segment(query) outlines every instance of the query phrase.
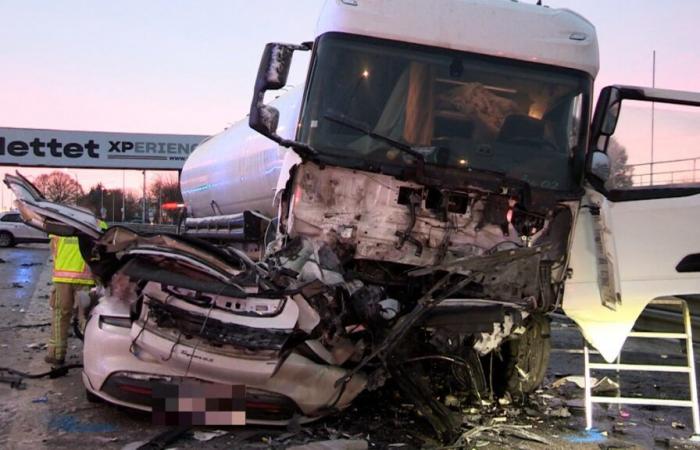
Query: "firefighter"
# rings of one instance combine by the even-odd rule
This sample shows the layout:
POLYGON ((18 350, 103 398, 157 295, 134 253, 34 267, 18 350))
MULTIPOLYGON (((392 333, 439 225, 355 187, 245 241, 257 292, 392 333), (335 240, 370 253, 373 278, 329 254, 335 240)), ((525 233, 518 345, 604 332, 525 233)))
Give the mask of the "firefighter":
MULTIPOLYGON (((54 286, 50 299, 51 315, 51 335, 48 342, 48 353, 44 360, 53 366, 64 365, 66 353, 68 333, 72 318, 74 306, 79 293, 89 291, 95 284, 95 280, 81 254, 77 237, 73 236, 64 237, 51 235, 51 252, 54 259, 54 271, 52 279, 54 286)), ((99 227, 106 230, 107 224, 99 219, 99 227)))

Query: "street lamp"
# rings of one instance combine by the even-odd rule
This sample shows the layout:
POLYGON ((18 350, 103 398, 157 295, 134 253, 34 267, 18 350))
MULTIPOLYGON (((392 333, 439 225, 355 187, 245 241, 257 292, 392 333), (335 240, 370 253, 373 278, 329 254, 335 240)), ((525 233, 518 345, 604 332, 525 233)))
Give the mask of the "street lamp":
POLYGON ((103 195, 104 191, 104 187, 101 183, 99 184, 100 190, 100 209, 99 214, 102 219, 105 214, 104 211, 104 202, 103 195))
POLYGON ((112 192, 112 222, 116 221, 115 220, 115 198, 116 196, 114 190, 112 192))

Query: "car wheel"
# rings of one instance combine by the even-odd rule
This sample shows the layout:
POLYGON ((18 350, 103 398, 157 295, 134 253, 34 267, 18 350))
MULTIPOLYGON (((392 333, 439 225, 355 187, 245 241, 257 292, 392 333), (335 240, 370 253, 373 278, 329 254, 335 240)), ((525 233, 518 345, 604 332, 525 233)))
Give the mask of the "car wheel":
POLYGON ((105 401, 100 397, 98 396, 86 389, 85 388, 85 393, 87 401, 91 403, 102 403, 105 401))
POLYGON ((526 318, 523 324, 526 330, 523 334, 511 339, 504 343, 501 349, 501 358, 494 374, 494 389, 497 395, 502 395, 506 392, 515 397, 521 397, 534 391, 542 384, 548 367, 551 347, 550 336, 550 323, 549 318, 542 314, 532 314, 526 318))
POLYGON ((1 233, 0 231, 0 247, 5 248, 14 246, 14 238, 12 234, 6 231, 2 231, 1 233))

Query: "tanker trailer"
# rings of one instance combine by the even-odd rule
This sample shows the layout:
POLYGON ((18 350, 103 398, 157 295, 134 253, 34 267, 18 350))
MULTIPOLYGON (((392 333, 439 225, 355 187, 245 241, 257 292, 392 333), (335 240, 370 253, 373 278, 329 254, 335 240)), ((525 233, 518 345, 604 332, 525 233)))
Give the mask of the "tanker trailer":
MULTIPOLYGON (((180 181, 183 198, 187 208, 187 217, 184 223, 184 233, 208 240, 233 245, 245 251, 255 259, 260 259, 265 235, 271 236, 275 232, 274 222, 277 212, 273 204, 285 159, 289 161, 288 166, 299 160, 295 153, 250 129, 247 118, 231 126, 223 132, 204 141, 189 157, 183 167, 180 181)), ((285 113, 286 122, 279 124, 279 134, 293 138, 304 86, 290 89, 272 102, 285 113)))

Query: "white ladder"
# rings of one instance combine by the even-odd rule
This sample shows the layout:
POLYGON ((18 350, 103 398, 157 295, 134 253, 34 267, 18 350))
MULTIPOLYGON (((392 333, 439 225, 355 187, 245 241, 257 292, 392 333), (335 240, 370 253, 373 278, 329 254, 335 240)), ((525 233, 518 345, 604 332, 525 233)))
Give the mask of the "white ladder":
POLYGON ((590 363, 588 343, 584 343, 584 367, 586 430, 590 430, 592 426, 592 417, 593 403, 666 406, 687 407, 692 409, 694 435, 690 439, 696 441, 700 440, 700 414, 698 402, 691 322, 689 310, 685 300, 678 298, 665 298, 652 300, 649 305, 666 305, 679 306, 682 310, 684 329, 684 333, 660 332, 631 332, 628 337, 633 338, 656 339, 685 339, 687 362, 686 366, 671 365, 626 364, 616 363, 590 363), (639 371, 658 372, 687 373, 689 378, 690 394, 690 400, 631 397, 609 397, 592 395, 591 370, 639 371))

